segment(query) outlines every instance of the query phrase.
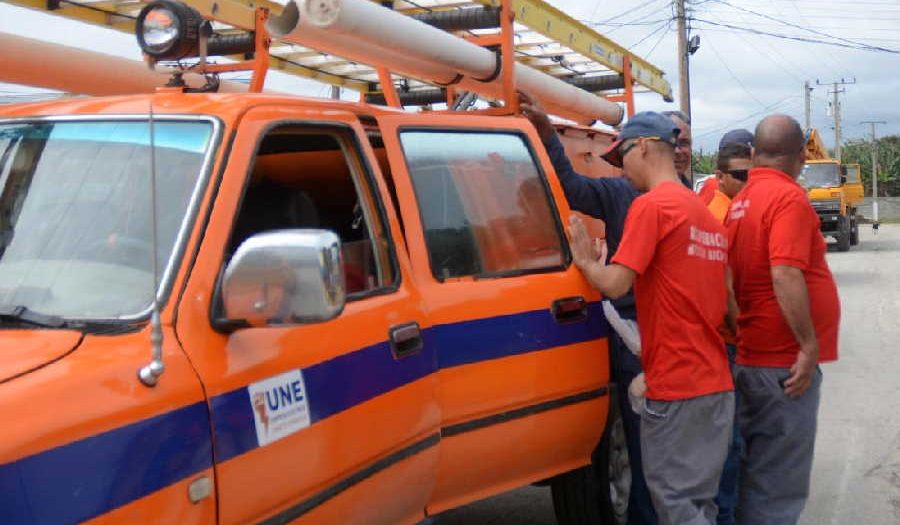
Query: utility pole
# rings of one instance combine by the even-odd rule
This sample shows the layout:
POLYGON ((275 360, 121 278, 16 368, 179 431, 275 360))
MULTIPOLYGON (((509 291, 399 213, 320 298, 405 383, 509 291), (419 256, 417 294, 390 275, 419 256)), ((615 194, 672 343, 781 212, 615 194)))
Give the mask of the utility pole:
POLYGON ((877 145, 875 127, 878 124, 886 124, 886 121, 863 121, 862 124, 870 124, 872 143, 872 180, 873 202, 873 230, 876 235, 877 233, 879 225, 878 216, 878 199, 877 186, 878 182, 877 177, 878 173, 877 166, 877 145))
POLYGON ((689 117, 691 116, 690 97, 689 64, 689 55, 684 0, 675 0, 677 28, 676 43, 678 53, 679 73, 679 88, 680 110, 689 117))
POLYGON ((828 83, 822 83, 817 80, 817 85, 830 84, 833 86, 833 90, 829 92, 833 97, 832 107, 834 118, 835 142, 835 159, 841 161, 841 110, 840 101, 838 97, 839 94, 845 92, 845 88, 838 89, 838 86, 848 85, 856 83, 856 79, 848 80, 841 78, 840 81, 836 81, 828 83))
POLYGON ((810 95, 813 89, 810 85, 809 81, 805 81, 803 88, 805 108, 805 130, 811 129, 811 104, 810 95))

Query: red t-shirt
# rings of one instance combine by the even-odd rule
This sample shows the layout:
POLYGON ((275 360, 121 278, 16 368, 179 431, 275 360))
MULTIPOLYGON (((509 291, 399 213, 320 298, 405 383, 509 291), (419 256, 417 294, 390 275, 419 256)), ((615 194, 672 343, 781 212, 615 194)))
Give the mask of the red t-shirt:
POLYGON ((726 307, 725 277, 727 258, 727 239, 724 227, 714 219, 697 196, 676 181, 666 181, 634 200, 628 212, 621 243, 612 262, 626 266, 638 274, 634 287, 642 350, 641 360, 646 376, 647 398, 657 400, 681 400, 734 389, 722 338, 716 329, 725 317, 726 307))
POLYGON ((791 367, 795 362, 799 346, 779 307, 772 284, 771 266, 784 265, 802 269, 808 290, 811 313, 820 348, 819 362, 837 360, 837 342, 840 308, 837 289, 825 258, 826 245, 820 230, 819 218, 811 206, 805 190, 786 174, 770 168, 755 168, 750 171, 748 184, 734 197, 727 222, 730 250, 729 258, 734 280, 733 284, 740 311, 738 322, 738 349, 737 362, 744 365, 768 367, 791 367))

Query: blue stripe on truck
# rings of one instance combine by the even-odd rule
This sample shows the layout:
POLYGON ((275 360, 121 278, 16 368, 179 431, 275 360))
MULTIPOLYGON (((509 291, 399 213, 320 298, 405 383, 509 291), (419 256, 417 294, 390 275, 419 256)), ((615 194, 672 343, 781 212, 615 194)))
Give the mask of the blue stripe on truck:
MULTIPOLYGON (((0 466, 0 523, 75 523, 101 515, 212 466, 209 413, 205 403, 200 402, 26 457, 0 466)), ((434 326, 423 331, 424 347, 420 353, 395 361, 387 342, 378 343, 303 369, 312 424, 429 375, 439 369, 475 363, 578 343, 606 337, 608 328, 599 303, 590 303, 586 322, 556 324, 549 309, 434 326)), ((246 386, 211 398, 215 429, 217 461, 226 461, 258 447, 251 404, 246 386)))
POLYGON ((0 466, 0 521, 4 524, 62 524, 77 523, 105 513, 152 493, 212 466, 212 454, 209 426, 209 411, 204 401, 181 408, 26 457, 0 466))

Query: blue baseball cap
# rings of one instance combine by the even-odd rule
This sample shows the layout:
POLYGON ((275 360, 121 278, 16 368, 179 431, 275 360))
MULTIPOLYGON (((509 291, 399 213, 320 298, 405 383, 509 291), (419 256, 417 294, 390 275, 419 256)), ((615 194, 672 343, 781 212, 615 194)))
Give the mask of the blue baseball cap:
POLYGON ((754 136, 751 132, 745 129, 734 129, 724 134, 720 140, 718 147, 720 151, 725 145, 734 143, 747 145, 749 147, 753 147, 754 136))
POLYGON ((620 147, 624 141, 636 138, 654 138, 662 142, 667 143, 675 147, 680 128, 669 118, 660 113, 647 111, 636 114, 629 119, 607 151, 601 155, 608 163, 616 167, 622 167, 622 159, 620 147))

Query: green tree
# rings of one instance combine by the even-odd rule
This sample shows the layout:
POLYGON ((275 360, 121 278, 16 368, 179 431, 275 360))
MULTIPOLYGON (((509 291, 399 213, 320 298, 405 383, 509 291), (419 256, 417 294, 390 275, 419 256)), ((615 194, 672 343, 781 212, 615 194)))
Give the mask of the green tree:
POLYGON ((716 160, 716 155, 712 153, 705 153, 701 150, 692 152, 692 170, 695 175, 700 174, 712 174, 715 172, 716 160))
MULTIPOLYGON (((886 196, 899 194, 900 190, 900 136, 885 136, 877 140, 877 159, 879 170, 879 195, 886 196)), ((868 141, 859 139, 846 142, 842 148, 842 162, 847 163, 860 163, 862 177, 867 195, 871 195, 872 155, 872 143, 868 141)))

